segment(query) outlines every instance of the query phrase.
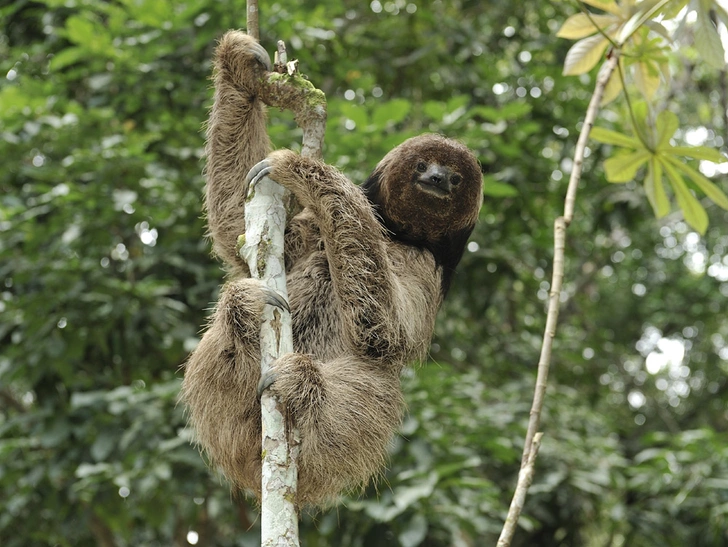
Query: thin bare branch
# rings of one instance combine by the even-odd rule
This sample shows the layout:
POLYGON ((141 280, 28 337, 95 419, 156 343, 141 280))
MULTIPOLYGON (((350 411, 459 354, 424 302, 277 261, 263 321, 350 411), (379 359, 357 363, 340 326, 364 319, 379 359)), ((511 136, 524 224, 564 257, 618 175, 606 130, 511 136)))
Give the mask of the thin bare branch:
POLYGON ((247 24, 247 34, 258 40, 260 39, 259 28, 259 19, 258 0, 247 0, 246 4, 247 24))
POLYGON ((546 324, 538 367, 535 390, 524 447, 518 482, 505 524, 498 542, 498 547, 508 547, 511 543, 524 504, 527 491, 533 477, 533 470, 542 433, 537 432, 540 426, 540 417, 544 402, 552 350, 558 319, 561 290, 564 276, 565 238, 566 231, 574 216, 576 194, 582 171, 584 155, 590 132, 597 115, 605 87, 617 65, 620 51, 612 49, 598 74, 594 92, 590 101, 575 149, 573 167, 566 192, 564 214, 556 219, 554 225, 554 248, 553 269, 546 324))

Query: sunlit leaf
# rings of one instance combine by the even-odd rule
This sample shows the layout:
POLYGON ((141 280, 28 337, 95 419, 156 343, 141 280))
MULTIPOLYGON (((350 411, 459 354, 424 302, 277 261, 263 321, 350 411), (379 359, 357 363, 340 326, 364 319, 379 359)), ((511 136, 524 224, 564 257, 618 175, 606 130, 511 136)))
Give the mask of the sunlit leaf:
POLYGON ((656 124, 656 131, 657 139, 656 148, 659 149, 669 147, 669 141, 675 133, 679 126, 679 120, 676 114, 666 110, 662 110, 657 117, 656 124))
POLYGON ((675 18, 684 7, 688 4, 689 0, 672 0, 665 5, 662 9, 663 18, 667 20, 675 18))
MULTIPOLYGON (((423 108, 425 115, 434 120, 440 121, 443 118, 447 111, 446 105, 440 101, 428 101, 424 103, 423 108)), ((480 107, 484 109, 488 109, 494 113, 497 113, 496 109, 489 107, 480 107)))
POLYGON ((376 108, 372 116, 372 122, 378 127, 383 127, 390 123, 397 123, 403 120, 409 112, 411 108, 411 103, 405 99, 394 99, 381 105, 376 108))
POLYGON ((704 146, 688 147, 690 146, 679 146, 670 148, 670 153, 673 155, 679 155, 686 156, 701 160, 710 161, 714 163, 722 163, 728 160, 717 150, 704 146))
POLYGON ((647 61, 636 63, 634 73, 634 81, 636 86, 646 99, 650 100, 654 97, 655 93, 659 88, 661 80, 659 71, 653 62, 647 61))
POLYGON ((698 10, 693 33, 694 35, 694 44, 700 55, 700 58, 715 68, 722 69, 726 68, 725 58, 725 54, 721 40, 715 27, 706 11, 698 10))
POLYGON ((621 93, 623 88, 621 79, 616 72, 613 72, 610 77, 603 91, 603 94, 600 103, 601 106, 608 104, 617 98, 621 93))
POLYGON ((653 20, 644 22, 644 26, 650 30, 658 34, 667 40, 672 40, 672 37, 669 31, 660 23, 653 20))
POLYGON ((680 175, 669 161, 661 163, 669 180, 677 201, 678 205, 682 211, 686 222, 698 232, 704 234, 708 225, 708 217, 706 211, 695 197, 693 196, 680 175))
POLYGON ((662 168, 660 159, 653 155, 648 164, 648 171, 644 184, 645 192, 650 203, 657 218, 663 218, 670 210, 670 204, 662 180, 662 168))
POLYGON ((518 190, 514 186, 493 180, 484 180, 483 193, 488 196, 497 197, 513 197, 519 194, 518 190))
POLYGON ((692 180, 700 189, 704 194, 721 208, 728 210, 728 197, 712 182, 699 172, 688 165, 679 161, 673 157, 666 158, 675 168, 680 170, 692 180))
POLYGON ((107 55, 114 54, 111 37, 106 29, 94 18, 77 15, 72 15, 66 22, 66 33, 70 41, 92 52, 107 55))
POLYGON ((637 101, 632 103, 632 109, 634 128, 641 142, 654 145, 654 129, 651 122, 650 109, 648 104, 644 101, 637 101))
POLYGON ((618 44, 623 44, 648 20, 654 15, 651 11, 663 0, 643 0, 639 5, 639 10, 632 15, 621 27, 615 38, 615 42, 618 44))
POLYGON ((602 57, 606 48, 609 43, 607 39, 599 34, 580 40, 573 45, 567 53, 564 63, 563 75, 577 75, 585 73, 592 69, 598 63, 602 57))
POLYGON ((605 160, 604 167, 607 180, 612 183, 625 183, 634 180, 637 171, 651 156, 650 152, 644 149, 641 149, 634 152, 628 153, 621 153, 605 160))
POLYGON ((500 108, 500 119, 513 120, 520 118, 530 113, 533 107, 530 103, 526 102, 511 101, 500 108))
POLYGON ((580 39, 593 34, 598 31, 594 24, 603 29, 610 25, 618 22, 618 19, 612 15, 608 15, 592 14, 588 16, 584 13, 578 13, 569 17, 564 23, 555 36, 568 39, 580 39))
POLYGON ((601 143, 630 148, 636 148, 640 147, 640 142, 634 137, 615 131, 599 127, 593 127, 590 133, 591 138, 601 143))
POLYGON ((78 47, 69 47, 64 49, 52 58, 50 65, 51 70, 59 70, 65 67, 76 63, 83 59, 85 55, 87 55, 86 51, 82 48, 78 47))
POLYGON ((602 10, 619 16, 623 14, 619 6, 612 0, 582 0, 584 4, 590 5, 597 8, 602 10))

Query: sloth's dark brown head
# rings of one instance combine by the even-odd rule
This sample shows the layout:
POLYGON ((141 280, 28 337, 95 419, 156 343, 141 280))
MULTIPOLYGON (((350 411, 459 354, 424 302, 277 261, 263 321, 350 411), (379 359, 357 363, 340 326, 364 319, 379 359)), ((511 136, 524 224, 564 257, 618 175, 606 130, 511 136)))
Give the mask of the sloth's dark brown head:
POLYGON ((443 292, 447 292, 453 271, 461 258, 467 241, 475 225, 482 202, 482 175, 477 159, 469 149, 459 142, 434 134, 425 134, 408 140, 392 150, 382 159, 362 188, 393 238, 405 243, 428 249, 443 268, 443 292))

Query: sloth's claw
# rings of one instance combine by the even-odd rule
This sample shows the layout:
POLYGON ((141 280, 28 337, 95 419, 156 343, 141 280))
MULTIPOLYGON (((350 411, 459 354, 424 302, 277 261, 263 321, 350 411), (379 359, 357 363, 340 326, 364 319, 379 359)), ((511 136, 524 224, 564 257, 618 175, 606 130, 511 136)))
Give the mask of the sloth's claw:
POLYGON ((270 56, 263 46, 256 42, 252 44, 251 43, 250 48, 251 52, 257 61, 261 63, 265 67, 267 71, 272 71, 272 66, 270 56))
POLYGON ((271 173, 273 168, 269 160, 265 159, 254 165, 247 174, 244 184, 246 188, 246 194, 249 199, 255 187, 260 181, 271 173))
POLYGON ((260 375, 261 377, 257 389, 257 393, 259 398, 262 396, 263 392, 273 384, 277 378, 278 374, 270 369, 260 375))
POLYGON ((284 310, 290 312, 290 308, 288 303, 285 298, 278 293, 274 290, 266 286, 262 286, 262 290, 265 296, 265 302, 270 305, 284 310))

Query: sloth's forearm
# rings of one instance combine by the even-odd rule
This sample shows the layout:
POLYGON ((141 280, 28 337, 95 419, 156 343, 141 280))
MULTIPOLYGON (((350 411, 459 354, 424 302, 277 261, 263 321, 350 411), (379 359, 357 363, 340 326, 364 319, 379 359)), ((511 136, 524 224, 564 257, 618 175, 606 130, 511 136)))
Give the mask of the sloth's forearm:
POLYGON ((400 333, 397 319, 392 317, 392 304, 395 298, 396 285, 387 253, 387 245, 382 226, 375 217, 369 202, 362 192, 337 170, 320 162, 288 152, 276 152, 269 157, 273 160, 272 178, 290 189, 304 206, 310 208, 319 227, 326 251, 335 291, 341 303, 342 318, 351 342, 360 353, 376 358, 389 358, 393 352, 399 351, 400 333))
POLYGON ((236 249, 237 238, 245 229, 243 213, 246 189, 244 183, 246 175, 253 165, 266 157, 270 150, 270 143, 266 130, 266 120, 265 107, 256 96, 257 81, 264 72, 263 62, 258 59, 266 54, 253 39, 239 32, 229 32, 222 39, 215 53, 214 85, 215 89, 214 101, 207 126, 206 163, 206 195, 205 200, 209 230, 213 240, 215 253, 229 264, 240 264, 236 249))

